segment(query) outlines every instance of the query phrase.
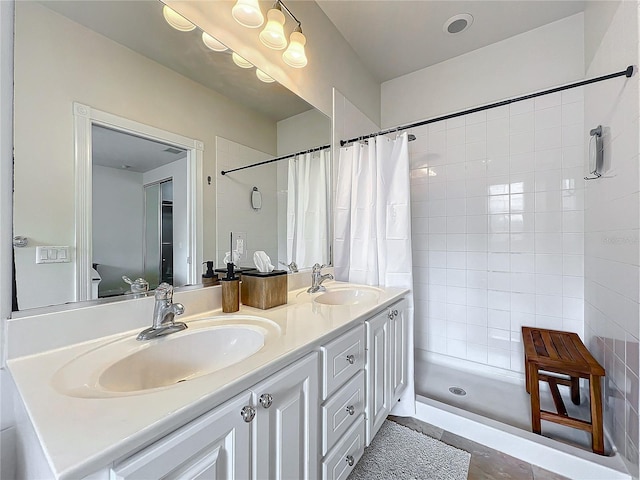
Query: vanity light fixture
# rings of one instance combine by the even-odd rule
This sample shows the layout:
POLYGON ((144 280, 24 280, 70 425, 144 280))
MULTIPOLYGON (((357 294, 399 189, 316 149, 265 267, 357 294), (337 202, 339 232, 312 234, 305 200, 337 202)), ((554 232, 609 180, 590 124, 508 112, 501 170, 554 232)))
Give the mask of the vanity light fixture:
POLYGON ((163 15, 168 24, 175 29, 184 32, 188 32, 193 30, 197 27, 195 25, 173 10, 165 5, 163 8, 163 15))
POLYGON ((202 34, 202 40, 205 46, 211 50, 217 52, 223 52, 229 49, 227 47, 212 36, 207 33, 203 31, 202 34))
POLYGON ((298 25, 291 34, 289 46, 282 56, 285 63, 294 68, 302 68, 306 66, 308 62, 305 51, 306 38, 302 32, 301 25, 299 22, 298 25))
POLYGON ((286 20, 281 8, 279 0, 278 0, 267 13, 268 20, 266 25, 259 36, 261 42, 268 47, 275 50, 284 50, 287 46, 287 40, 283 28, 286 20))
POLYGON ((261 11, 257 0, 238 0, 232 9, 232 17, 240 24, 249 28, 259 28, 264 22, 264 17, 261 11))
POLYGON ((252 68, 254 64, 252 64, 245 59, 236 53, 234 51, 232 54, 232 59, 235 64, 241 68, 252 68))
POLYGON ((256 75, 259 80, 265 83, 273 83, 275 80, 261 70, 256 68, 256 75))

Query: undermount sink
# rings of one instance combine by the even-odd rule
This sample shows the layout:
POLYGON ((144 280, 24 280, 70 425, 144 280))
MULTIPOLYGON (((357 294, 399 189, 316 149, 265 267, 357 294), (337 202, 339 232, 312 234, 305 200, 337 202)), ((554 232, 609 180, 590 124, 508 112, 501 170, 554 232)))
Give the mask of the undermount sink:
POLYGON ((264 333, 253 327, 247 326, 220 326, 194 332, 175 337, 166 337, 161 341, 128 356, 111 365, 100 375, 98 382, 102 388, 115 392, 129 392, 169 386, 207 374, 235 364, 254 354, 264 346, 264 333))
POLYGON ((374 288, 360 287, 352 288, 340 288, 332 289, 320 294, 313 299, 314 302, 326 305, 352 305, 372 303, 377 303, 379 296, 379 290, 374 288))

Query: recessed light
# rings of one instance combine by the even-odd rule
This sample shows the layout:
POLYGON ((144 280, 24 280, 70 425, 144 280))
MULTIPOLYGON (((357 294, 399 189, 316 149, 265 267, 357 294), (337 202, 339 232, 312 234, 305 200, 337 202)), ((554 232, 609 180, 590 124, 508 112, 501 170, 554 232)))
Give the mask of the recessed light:
POLYGON ((466 30, 472 25, 473 21, 473 16, 467 13, 463 13, 454 16, 450 18, 444 23, 443 27, 443 31, 448 34, 452 34, 452 35, 461 33, 466 30))

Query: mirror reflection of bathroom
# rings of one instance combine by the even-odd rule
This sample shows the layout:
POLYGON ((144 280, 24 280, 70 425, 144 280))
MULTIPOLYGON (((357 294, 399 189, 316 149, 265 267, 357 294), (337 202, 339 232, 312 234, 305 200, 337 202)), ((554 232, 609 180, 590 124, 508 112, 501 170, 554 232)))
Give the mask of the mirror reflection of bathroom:
POLYGON ((93 190, 92 226, 93 264, 93 295, 99 298, 121 295, 130 291, 130 286, 121 278, 125 276, 133 280, 144 277, 152 290, 161 282, 173 282, 176 270, 186 270, 186 265, 174 266, 174 259, 179 258, 179 252, 174 252, 174 218, 186 217, 185 205, 173 201, 180 194, 180 189, 186 190, 186 169, 187 151, 171 145, 93 124, 92 128, 93 190))

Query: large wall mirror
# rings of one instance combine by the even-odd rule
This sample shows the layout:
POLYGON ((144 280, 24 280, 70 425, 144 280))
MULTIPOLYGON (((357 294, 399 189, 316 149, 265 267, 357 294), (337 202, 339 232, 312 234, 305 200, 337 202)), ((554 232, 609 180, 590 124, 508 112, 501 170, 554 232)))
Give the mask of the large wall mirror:
MULTIPOLYGON (((330 215, 330 182, 330 159, 316 151, 222 177, 219 172, 253 163, 253 158, 270 159, 331 144, 331 120, 278 83, 260 81, 254 68, 238 68, 229 51, 216 52, 205 46, 199 29, 183 33, 170 27, 163 17, 163 3, 152 1, 89 1, 17 2, 15 7, 14 236, 26 237, 27 245, 14 247, 17 310, 24 310, 89 300, 126 298, 132 287, 121 278, 145 278, 152 288, 164 279, 177 286, 200 283, 203 261, 212 260, 219 266, 227 249, 229 231, 236 231, 246 241, 242 265, 252 265, 252 251, 265 250, 275 262, 290 263, 293 259, 302 267, 311 262, 293 245, 307 234, 295 234, 295 215, 301 212, 294 193, 322 190, 313 201, 330 215), (328 167, 309 176, 304 156, 328 167), (259 209, 251 201, 254 186, 261 195, 259 209)), ((312 256, 327 252, 320 262, 330 261, 329 234, 323 236, 324 246, 313 245, 312 256)))

